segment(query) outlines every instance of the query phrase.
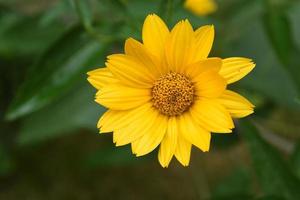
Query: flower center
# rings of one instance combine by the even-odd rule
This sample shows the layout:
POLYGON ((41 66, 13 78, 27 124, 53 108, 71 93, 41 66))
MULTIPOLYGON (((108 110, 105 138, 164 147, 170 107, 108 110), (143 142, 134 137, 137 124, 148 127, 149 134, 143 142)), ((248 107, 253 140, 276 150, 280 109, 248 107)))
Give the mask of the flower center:
POLYGON ((181 74, 173 72, 169 72, 168 74, 162 76, 157 80, 156 80, 152 89, 152 96, 153 106, 157 109, 163 114, 170 116, 174 116, 179 115, 186 111, 192 104, 194 100, 194 86, 189 78, 181 74))

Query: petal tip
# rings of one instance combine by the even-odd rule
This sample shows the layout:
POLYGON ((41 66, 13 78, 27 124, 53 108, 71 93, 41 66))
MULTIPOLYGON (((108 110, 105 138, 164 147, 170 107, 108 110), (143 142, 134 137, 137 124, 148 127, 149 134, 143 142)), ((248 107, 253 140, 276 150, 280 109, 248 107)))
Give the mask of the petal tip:
POLYGON ((165 162, 163 162, 159 160, 159 162, 162 168, 168 168, 168 164, 165 162))
POLYGON ((128 42, 135 40, 131 37, 130 37, 125 40, 125 44, 128 42))
POLYGON ((184 167, 188 167, 189 165, 189 163, 181 163, 184 167))
POLYGON ((144 21, 144 23, 149 20, 153 20, 157 19, 161 21, 163 20, 158 16, 158 15, 154 13, 151 13, 147 15, 144 21))

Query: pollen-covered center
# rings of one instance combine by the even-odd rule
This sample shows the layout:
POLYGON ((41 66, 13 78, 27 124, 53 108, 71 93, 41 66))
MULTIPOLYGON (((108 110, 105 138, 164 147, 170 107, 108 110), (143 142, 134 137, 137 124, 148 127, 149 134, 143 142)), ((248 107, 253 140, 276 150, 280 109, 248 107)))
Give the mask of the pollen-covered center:
POLYGON ((174 116, 182 114, 185 111, 190 107, 194 100, 194 86, 192 82, 191 82, 189 78, 181 74, 173 72, 170 72, 156 80, 152 89, 152 96, 153 106, 157 109, 163 114, 170 116, 174 116))

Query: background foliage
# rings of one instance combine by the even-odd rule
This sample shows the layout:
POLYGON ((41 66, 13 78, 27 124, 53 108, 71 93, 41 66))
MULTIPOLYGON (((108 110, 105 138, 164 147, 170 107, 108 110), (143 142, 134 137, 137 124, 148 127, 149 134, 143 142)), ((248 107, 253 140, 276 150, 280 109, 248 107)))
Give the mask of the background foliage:
POLYGON ((292 200, 300 199, 300 100, 300 58, 300 1, 294 0, 218 0, 218 12, 206 17, 196 17, 182 7, 183 0, 55 0, 50 1, 28 0, 0 0, 0 199, 204 199, 223 200, 227 199, 292 200), (131 153, 129 147, 114 148, 110 134, 98 136, 96 126, 97 120, 106 109, 93 102, 95 90, 86 82, 86 71, 103 66, 105 56, 113 52, 122 52, 124 40, 128 37, 140 39, 142 23, 148 13, 157 13, 167 21, 169 26, 181 19, 188 18, 195 28, 205 24, 214 24, 216 29, 216 40, 211 55, 224 57, 231 56, 243 56, 251 58, 258 64, 251 74, 239 83, 233 85, 234 89, 246 95, 256 106, 256 113, 251 117, 236 121, 236 131, 230 135, 213 135, 211 152, 204 154, 197 150, 193 150, 190 167, 184 169, 174 160, 168 169, 162 169, 156 159, 156 151, 149 156, 137 159, 131 153))

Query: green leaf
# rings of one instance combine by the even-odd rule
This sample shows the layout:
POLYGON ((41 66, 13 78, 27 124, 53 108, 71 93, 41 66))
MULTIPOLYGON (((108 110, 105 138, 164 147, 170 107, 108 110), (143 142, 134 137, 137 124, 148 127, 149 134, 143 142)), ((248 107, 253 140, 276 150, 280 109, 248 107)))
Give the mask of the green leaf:
POLYGON ((31 69, 24 83, 20 88, 12 103, 6 116, 7 119, 14 119, 37 110, 50 103, 70 89, 77 82, 86 78, 85 73, 94 65, 103 64, 105 44, 100 44, 91 39, 81 28, 75 27, 69 31, 48 50, 31 69))
POLYGON ((7 152, 5 150, 1 144, 0 145, 0 177, 3 176, 7 175, 13 171, 15 167, 15 166, 11 158, 7 152))
POLYGON ((250 179, 249 172, 242 168, 236 168, 238 169, 234 169, 232 174, 224 179, 214 188, 213 193, 213 199, 223 199, 227 197, 229 200, 229 197, 240 196, 250 197, 251 196, 250 189, 250 179))
POLYGON ((66 26, 59 22, 53 22, 46 25, 40 24, 40 17, 29 17, 14 13, 5 13, 0 15, 0 56, 3 57, 12 59, 18 56, 34 56, 38 55, 42 52, 62 34, 66 30, 66 26))
POLYGON ((75 8, 82 23, 86 29, 87 30, 92 30, 92 11, 88 0, 73 0, 73 2, 75 6, 75 8))
MULTIPOLYGON (((238 32, 235 39, 224 44, 223 47, 226 53, 223 54, 223 57, 239 56, 251 58, 256 64, 256 66, 252 72, 236 84, 242 88, 247 89, 261 95, 266 99, 284 107, 295 110, 300 110, 300 106, 297 102, 299 95, 296 84, 292 79, 286 68, 280 63, 276 56, 272 47, 268 42, 268 38, 264 31, 263 25, 260 18, 254 16, 250 24, 247 25, 242 32, 238 32)), ((232 35, 225 36, 225 40, 232 35)))
POLYGON ((223 197, 214 197, 210 199, 212 200, 254 200, 254 199, 253 197, 246 194, 243 194, 239 195, 235 195, 223 197))
POLYGON ((215 146, 215 148, 219 148, 221 150, 227 150, 225 149, 230 148, 236 144, 240 141, 240 139, 238 135, 234 129, 233 132, 231 135, 231 137, 225 137, 228 135, 222 134, 215 134, 212 138, 211 144, 212 142, 215 146))
POLYGON ((284 3, 276 3, 276 1, 266 0, 266 12, 264 16, 264 26, 269 39, 278 57, 281 62, 286 68, 290 73, 291 77, 293 77, 293 81, 298 84, 298 91, 300 91, 300 68, 299 57, 300 51, 298 47, 297 49, 296 42, 293 38, 291 25, 288 16, 287 8, 291 2, 287 1, 281 1, 284 3))
POLYGON ((296 175, 297 175, 299 179, 300 177, 300 143, 297 143, 296 147, 293 153, 291 158, 292 166, 296 175))
POLYGON ((256 200, 287 200, 285 198, 277 196, 266 196, 264 197, 263 197, 255 199, 256 200))
POLYGON ((97 132, 96 125, 99 117, 104 113, 105 109, 96 103, 94 100, 95 89, 91 88, 93 87, 86 82, 79 84, 73 86, 73 90, 62 98, 58 100, 54 103, 34 113, 27 116, 23 119, 20 131, 18 136, 17 141, 19 145, 26 145, 41 142, 61 136, 67 134, 75 133, 74 131, 79 128, 86 128, 91 129, 95 132, 97 132))
POLYGON ((250 154, 252 158, 254 168, 255 168, 261 189, 265 195, 270 196, 278 196, 279 190, 281 196, 288 200, 300 199, 300 194, 299 187, 300 183, 299 179, 295 176, 291 170, 282 159, 277 151, 265 141, 262 138, 259 134, 258 130, 250 122, 244 121, 240 121, 240 126, 238 130, 248 146, 250 154))
POLYGON ((290 22, 290 25, 292 30, 293 40, 295 41, 298 48, 299 50, 300 46, 300 36, 299 38, 300 32, 300 26, 297 24, 299 24, 300 14, 300 1, 294 1, 293 5, 290 7, 287 14, 290 22))
POLYGON ((242 195, 236 195, 225 197, 220 197, 210 199, 212 200, 286 200, 285 198, 277 196, 267 196, 256 198, 252 196, 245 194, 244 195, 240 194, 242 195))
MULTIPOLYGON (((136 156, 132 154, 130 147, 130 146, 119 147, 117 148, 111 145, 110 147, 103 147, 103 148, 91 153, 86 159, 85 157, 83 162, 86 167, 91 169, 96 168, 102 166, 110 166, 108 167, 115 166, 124 166, 133 165, 139 163, 141 163, 150 159, 150 157, 141 157, 137 158, 136 156)), ((101 136, 104 137, 104 135, 101 136)))
POLYGON ((288 61, 293 49, 293 43, 291 35, 291 30, 287 16, 285 14, 285 9, 281 6, 283 5, 278 6, 274 6, 270 3, 266 3, 266 10, 267 10, 264 16, 264 24, 268 35, 275 50, 279 57, 283 62, 284 63, 288 63, 288 61))
POLYGON ((52 9, 47 9, 41 16, 39 22, 42 26, 48 25, 56 21, 61 21, 61 18, 68 16, 69 20, 68 24, 72 24, 73 12, 73 8, 69 0, 62 0, 60 1, 59 1, 50 8, 52 9))

